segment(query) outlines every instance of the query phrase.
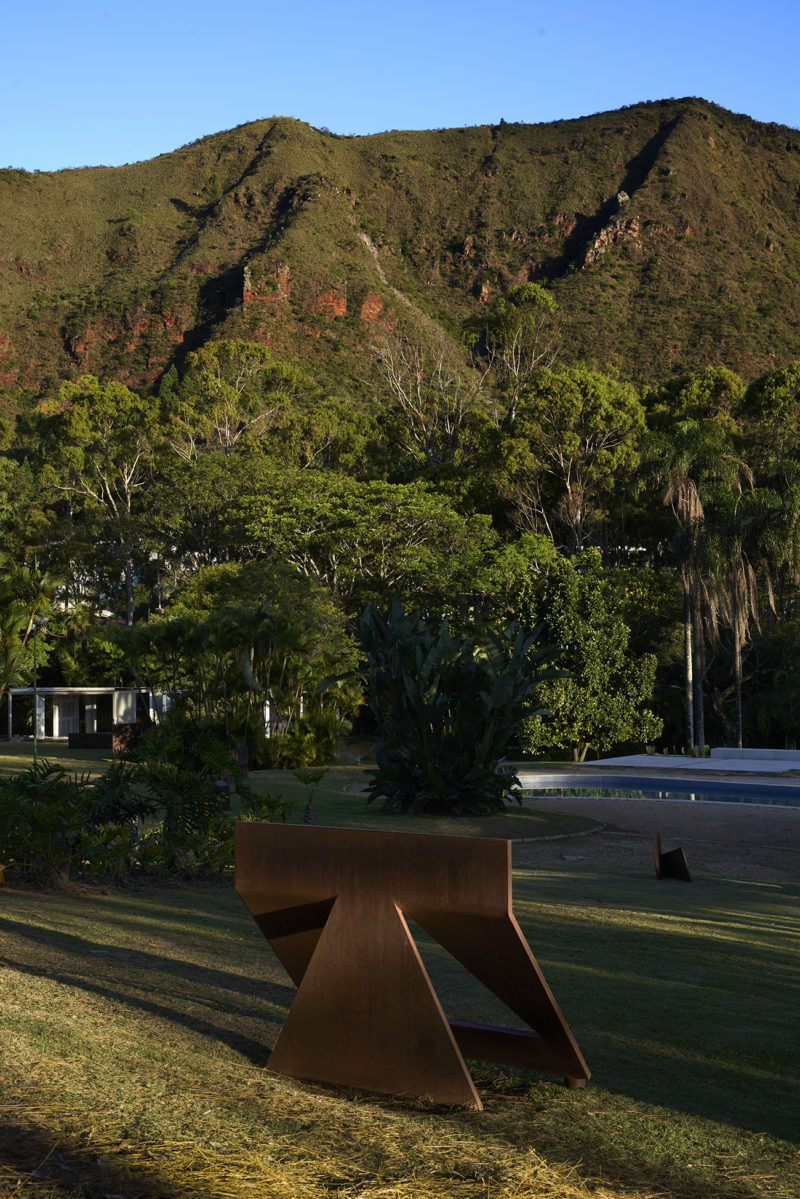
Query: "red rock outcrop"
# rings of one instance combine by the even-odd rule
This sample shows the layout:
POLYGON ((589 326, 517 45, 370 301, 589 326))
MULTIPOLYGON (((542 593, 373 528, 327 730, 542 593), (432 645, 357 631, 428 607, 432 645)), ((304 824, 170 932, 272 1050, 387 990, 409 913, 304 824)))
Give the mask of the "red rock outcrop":
POLYGON ((384 303, 380 297, 374 292, 370 292, 361 304, 360 313, 360 319, 364 322, 372 322, 377 320, 383 315, 385 307, 384 303))
POLYGON ((309 304, 309 308, 312 313, 325 316, 332 320, 346 316, 347 308, 346 297, 331 289, 320 294, 309 304))
POLYGON ((243 303, 260 302, 272 302, 289 296, 290 268, 288 264, 281 264, 266 276, 260 279, 254 278, 251 267, 245 266, 243 274, 243 284, 242 299, 243 303))

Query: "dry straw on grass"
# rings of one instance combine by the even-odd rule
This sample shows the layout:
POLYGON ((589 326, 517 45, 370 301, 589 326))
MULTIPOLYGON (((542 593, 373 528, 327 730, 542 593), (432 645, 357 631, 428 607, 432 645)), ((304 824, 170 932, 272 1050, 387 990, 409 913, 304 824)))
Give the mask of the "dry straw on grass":
MULTIPOLYGON (((100 1123, 87 1130, 73 1110, 63 1105, 43 1105, 34 1112, 21 1104, 0 1105, 4 1131, 0 1136, 0 1195, 17 1195, 32 1199, 146 1199, 170 1196, 186 1199, 236 1199, 249 1194, 277 1199, 439 1199, 620 1199, 659 1199, 667 1193, 605 1186, 598 1180, 583 1180, 577 1168, 555 1168, 530 1148, 494 1153, 481 1169, 472 1159, 478 1144, 474 1143, 461 1166, 430 1171, 426 1162, 397 1156, 385 1172, 366 1172, 327 1148, 341 1139, 336 1129, 325 1129, 323 1119, 318 1130, 321 1152, 293 1151, 285 1145, 273 1152, 258 1150, 221 1151, 186 1140, 132 1144, 115 1123, 100 1123), (10 1126, 25 1140, 19 1154, 29 1158, 32 1145, 38 1142, 43 1152, 35 1168, 26 1170, 14 1165, 14 1148, 7 1143, 10 1126)), ((442 1163, 452 1159, 459 1146, 448 1136, 427 1147, 440 1152, 442 1163)))

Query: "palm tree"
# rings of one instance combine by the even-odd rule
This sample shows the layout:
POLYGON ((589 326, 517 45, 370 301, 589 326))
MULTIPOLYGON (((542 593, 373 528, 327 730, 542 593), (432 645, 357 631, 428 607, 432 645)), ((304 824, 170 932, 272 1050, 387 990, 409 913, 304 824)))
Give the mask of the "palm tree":
POLYGON ((687 417, 679 420, 669 431, 655 431, 646 436, 642 449, 642 477, 661 487, 663 503, 671 509, 677 526, 671 547, 677 559, 683 590, 685 731, 686 749, 705 745, 704 694, 706 627, 715 628, 719 610, 719 596, 713 566, 713 548, 709 540, 703 496, 713 483, 738 495, 744 486, 752 484, 752 473, 736 451, 727 425, 712 418, 687 417))
POLYGON ((732 636, 732 667, 736 738, 739 748, 743 743, 742 694, 742 665, 743 651, 753 624, 760 630, 760 622, 757 567, 764 567, 767 589, 771 595, 770 576, 767 560, 769 542, 767 535, 778 513, 774 494, 763 490, 750 490, 742 493, 721 490, 715 499, 708 523, 708 538, 707 571, 714 598, 710 628, 715 639, 719 620, 728 625, 732 636))
POLYGON ((33 567, 13 563, 0 555, 0 697, 8 687, 23 681, 29 667, 27 649, 36 617, 48 613, 61 581, 33 567))

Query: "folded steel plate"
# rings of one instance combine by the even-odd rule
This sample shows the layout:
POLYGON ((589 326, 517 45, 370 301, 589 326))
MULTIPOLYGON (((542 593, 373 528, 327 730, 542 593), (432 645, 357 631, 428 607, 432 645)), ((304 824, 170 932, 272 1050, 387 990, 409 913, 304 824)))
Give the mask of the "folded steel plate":
POLYGON ((238 822, 236 826, 236 889, 298 989, 268 1064, 271 1071, 289 1076, 394 1095, 421 1097, 440 1103, 482 1106, 464 1061, 464 1056, 562 1074, 570 1086, 585 1086, 588 1069, 511 911, 511 843, 504 840, 238 822), (446 1019, 407 925, 412 919, 500 999, 528 1028, 509 1029, 446 1019))

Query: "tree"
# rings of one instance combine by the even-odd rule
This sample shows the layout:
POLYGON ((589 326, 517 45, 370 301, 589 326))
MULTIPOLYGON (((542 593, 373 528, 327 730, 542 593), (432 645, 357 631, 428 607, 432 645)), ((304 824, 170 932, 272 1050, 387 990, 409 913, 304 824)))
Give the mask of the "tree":
POLYGON ((191 461, 205 450, 219 449, 228 457, 243 445, 266 438, 282 406, 312 386, 299 370, 286 364, 276 362, 268 349, 261 344, 238 340, 209 341, 199 350, 188 354, 184 376, 177 384, 174 375, 166 377, 160 393, 162 412, 169 444, 182 460, 191 461))
POLYGON ((506 477, 505 489, 515 510, 517 526, 524 532, 546 532, 552 539, 572 552, 584 549, 605 515, 608 499, 638 465, 638 444, 645 430, 644 410, 632 386, 588 368, 576 366, 537 372, 526 389, 509 436, 501 445, 506 477))
POLYGON ((522 707, 549 673, 545 664, 553 654, 551 649, 536 648, 537 630, 527 636, 511 626, 501 633, 490 632, 481 640, 472 632, 452 633, 446 621, 436 629, 429 627, 419 610, 406 615, 399 597, 395 597, 387 614, 368 604, 357 627, 367 661, 365 676, 369 705, 376 723, 376 764, 369 798, 381 798, 387 808, 402 812, 460 813, 501 811, 508 799, 518 798, 516 777, 501 764, 515 733, 522 707))
POLYGON ((599 754, 620 745, 652 741, 661 733, 661 722, 651 710, 656 664, 653 654, 634 655, 629 650, 630 632, 620 614, 620 604, 611 578, 602 568, 599 552, 591 549, 571 560, 559 556, 532 573, 519 602, 519 616, 530 625, 541 621, 545 640, 562 648, 555 664, 570 675, 544 683, 537 692, 536 701, 548 714, 531 713, 523 724, 522 742, 524 749, 538 754, 544 750, 571 751, 575 760, 583 760, 590 746, 599 754))
POLYGON ((17 561, 30 561, 41 549, 52 523, 53 515, 48 506, 29 458, 0 454, 0 529, 2 533, 0 540, 7 554, 17 561))
POLYGON ((538 284, 528 283, 514 287, 507 296, 498 297, 492 304, 465 322, 465 340, 491 377, 500 406, 495 403, 494 421, 497 426, 513 424, 523 392, 536 371, 553 367, 557 358, 560 336, 556 302, 551 294, 538 284))
POLYGON ((748 424, 748 438, 756 469, 770 479, 788 474, 793 477, 797 474, 797 461, 800 454, 800 362, 795 362, 782 369, 759 378, 748 387, 743 400, 743 412, 748 424))
POLYGON ((58 580, 31 567, 16 565, 0 554, 0 699, 8 687, 18 685, 27 679, 32 663, 31 640, 36 619, 51 614, 53 600, 58 589, 58 580))
POLYGON ((358 705, 359 695, 352 685, 318 692, 319 685, 327 676, 344 673, 355 665, 356 647, 346 628, 343 611, 326 590, 287 566, 271 571, 264 562, 220 564, 200 571, 179 591, 165 617, 136 627, 124 638, 138 677, 156 692, 165 692, 179 700, 188 719, 209 722, 222 731, 229 743, 242 741, 250 747, 253 760, 272 765, 302 765, 328 759, 350 713, 358 705))
POLYGON ((250 532, 254 546, 272 559, 284 558, 310 577, 326 584, 351 611, 361 610, 369 599, 381 602, 396 590, 440 612, 458 610, 475 591, 476 577, 496 539, 487 516, 464 516, 430 485, 419 481, 402 484, 357 481, 331 472, 305 471, 279 476, 254 499, 250 532))
POLYGON ((699 422, 714 421, 727 435, 735 435, 739 433, 746 387, 740 376, 726 367, 708 367, 679 376, 650 390, 645 397, 649 413, 649 426, 664 430, 679 420, 693 420, 699 422))
POLYGON ((641 480, 660 489, 664 504, 672 510, 676 528, 672 546, 678 565, 684 594, 684 658, 686 749, 705 745, 704 678, 706 668, 704 614, 714 627, 720 597, 712 582, 715 570, 705 519, 704 499, 713 485, 737 493, 753 483, 752 473, 738 451, 736 442, 740 432, 737 416, 743 393, 742 380, 725 368, 710 368, 674 381, 650 396, 649 432, 642 444, 641 480))
POLYGON ((728 624, 732 638, 732 666, 735 712, 735 734, 737 747, 743 746, 742 690, 742 653, 753 623, 759 627, 757 576, 752 560, 759 554, 759 532, 774 507, 758 493, 752 491, 739 495, 726 491, 719 496, 710 531, 712 552, 709 574, 716 574, 717 594, 713 608, 712 634, 716 636, 717 616, 728 624))
MULTIPOLYGON (((792 363, 788 367, 758 379, 748 387, 744 400, 745 428, 745 453, 754 470, 758 486, 772 494, 772 508, 769 521, 764 523, 760 535, 761 560, 764 567, 769 605, 783 626, 789 621, 795 586, 800 578, 800 363, 792 363)), ((785 671, 789 663, 784 661, 781 668, 785 671)))
POLYGON ((480 422, 476 419, 483 378, 481 372, 468 369, 458 359, 453 346, 442 332, 438 332, 428 345, 397 336, 386 337, 375 349, 384 382, 393 404, 388 411, 389 434, 416 468, 432 471, 459 466, 469 461, 475 450, 480 422))
POLYGON ((150 480, 155 447, 159 439, 157 402, 137 395, 120 383, 101 384, 94 376, 86 375, 76 383, 64 383, 59 394, 64 409, 42 420, 43 441, 47 455, 47 464, 42 471, 42 482, 59 492, 82 500, 87 520, 99 520, 102 538, 106 529, 116 549, 117 560, 124 579, 126 624, 133 624, 134 550, 138 537, 135 503, 150 480))
POLYGON ((274 490, 279 493, 287 469, 262 456, 239 452, 229 457, 219 450, 202 453, 196 460, 186 463, 171 455, 161 462, 158 474, 149 493, 148 508, 141 525, 152 562, 158 566, 158 577, 154 581, 157 593, 155 606, 159 611, 172 591, 200 568, 220 562, 242 560, 254 556, 253 539, 248 535, 247 526, 258 510, 257 496, 274 490))

